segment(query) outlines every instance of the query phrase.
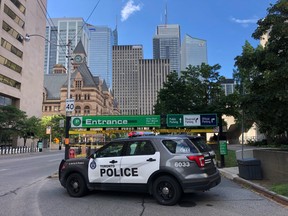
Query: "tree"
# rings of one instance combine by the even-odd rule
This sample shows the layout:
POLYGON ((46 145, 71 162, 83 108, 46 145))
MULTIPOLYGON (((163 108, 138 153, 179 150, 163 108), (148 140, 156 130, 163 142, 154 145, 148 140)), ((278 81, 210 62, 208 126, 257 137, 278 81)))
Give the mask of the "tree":
POLYGON ((51 127, 52 135, 52 139, 57 138, 61 140, 62 137, 64 137, 64 128, 60 127, 60 120, 64 120, 65 118, 64 116, 60 115, 55 115, 53 116, 46 116, 42 117, 41 122, 41 129, 42 127, 40 134, 41 132, 41 137, 45 139, 49 139, 49 135, 46 134, 46 129, 48 126, 51 127))
POLYGON ((243 53, 235 58, 236 62, 235 63, 238 69, 234 74, 234 76, 241 80, 241 84, 244 89, 245 93, 242 98, 241 103, 241 109, 245 110, 245 116, 250 120, 256 122, 262 132, 265 132, 269 138, 270 137, 287 133, 288 123, 288 99, 288 86, 287 82, 288 78, 288 66, 287 62, 288 54, 288 4, 287 0, 279 0, 276 4, 267 9, 268 14, 265 18, 258 21, 258 26, 252 36, 256 39, 260 40, 265 34, 268 34, 268 41, 264 47, 260 46, 254 49, 247 41, 243 47, 243 53))
POLYGON ((26 146, 27 139, 30 138, 38 137, 39 133, 41 128, 40 119, 35 117, 36 116, 32 116, 32 117, 24 119, 20 131, 19 136, 23 138, 24 140, 24 146, 26 146))
POLYGON ((2 143, 6 143, 10 141, 12 136, 18 136, 21 132, 22 127, 23 129, 24 122, 27 117, 26 113, 17 108, 13 106, 9 105, 10 106, 0 106, 0 142, 2 143))
POLYGON ((159 91, 156 105, 154 106, 155 114, 167 114, 171 113, 175 114, 208 113, 215 113, 231 115, 235 113, 234 109, 235 105, 231 97, 226 97, 224 92, 221 87, 221 84, 225 78, 219 74, 221 66, 217 64, 212 66, 203 63, 201 66, 188 66, 186 71, 181 72, 180 78, 175 71, 168 75, 167 80, 163 85, 163 88, 159 91))

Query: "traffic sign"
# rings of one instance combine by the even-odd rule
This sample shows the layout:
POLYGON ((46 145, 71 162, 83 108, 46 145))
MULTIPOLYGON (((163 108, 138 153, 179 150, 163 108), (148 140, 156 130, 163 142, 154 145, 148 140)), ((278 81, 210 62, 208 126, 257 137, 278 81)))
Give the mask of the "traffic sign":
POLYGON ((167 123, 166 121, 168 127, 182 127, 184 126, 183 121, 183 115, 181 114, 168 114, 167 117, 167 121, 166 119, 167 123))
POLYGON ((66 99, 66 112, 70 112, 74 111, 75 105, 75 101, 72 97, 71 99, 66 99))
POLYGON ((212 127, 217 126, 217 115, 215 114, 189 114, 185 115, 179 114, 168 114, 167 117, 167 126, 170 127, 197 127, 202 126, 206 127, 210 126, 212 127))

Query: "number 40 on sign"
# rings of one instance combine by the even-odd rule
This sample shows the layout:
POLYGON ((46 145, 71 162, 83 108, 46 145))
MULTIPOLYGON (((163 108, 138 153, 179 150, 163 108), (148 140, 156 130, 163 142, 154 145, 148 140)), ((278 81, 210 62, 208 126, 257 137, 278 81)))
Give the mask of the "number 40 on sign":
POLYGON ((74 111, 75 106, 74 103, 74 99, 66 99, 66 111, 69 112, 74 111))

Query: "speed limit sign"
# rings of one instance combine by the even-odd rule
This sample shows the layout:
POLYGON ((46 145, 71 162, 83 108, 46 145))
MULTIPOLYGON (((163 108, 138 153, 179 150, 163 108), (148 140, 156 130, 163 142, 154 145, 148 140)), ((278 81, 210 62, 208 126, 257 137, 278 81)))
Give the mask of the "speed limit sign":
POLYGON ((69 112, 74 111, 75 106, 74 103, 74 99, 66 99, 66 112, 69 112))

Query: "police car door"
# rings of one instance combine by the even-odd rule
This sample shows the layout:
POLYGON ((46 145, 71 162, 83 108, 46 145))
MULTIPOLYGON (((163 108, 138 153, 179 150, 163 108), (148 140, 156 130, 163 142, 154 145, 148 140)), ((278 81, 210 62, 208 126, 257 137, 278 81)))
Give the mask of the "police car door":
POLYGON ((120 166, 122 155, 121 157, 123 147, 123 143, 121 142, 111 142, 96 152, 95 155, 96 158, 91 158, 89 162, 88 173, 89 182, 92 183, 119 183, 120 181, 120 166))
POLYGON ((121 183, 147 183, 148 179, 153 172, 159 170, 160 162, 160 153, 156 152, 151 142, 147 140, 136 140, 130 141, 127 146, 126 151, 121 161, 121 168, 123 175, 121 175, 120 180, 121 183))

